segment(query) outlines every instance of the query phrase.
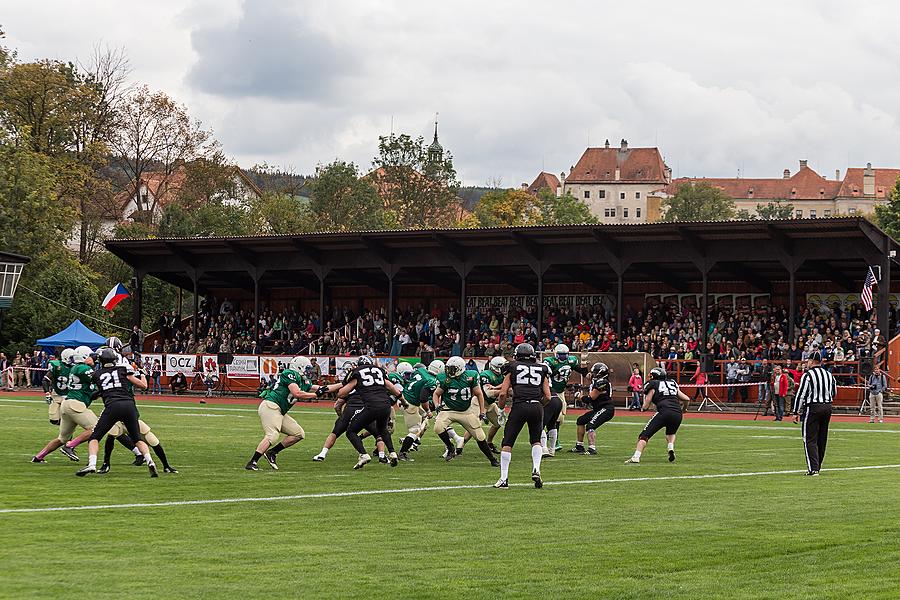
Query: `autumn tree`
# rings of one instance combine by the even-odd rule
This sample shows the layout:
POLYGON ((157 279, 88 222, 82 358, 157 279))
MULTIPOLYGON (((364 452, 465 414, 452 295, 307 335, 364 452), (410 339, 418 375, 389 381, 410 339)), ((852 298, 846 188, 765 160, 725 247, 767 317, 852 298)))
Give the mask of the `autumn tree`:
POLYGON ((539 198, 523 190, 517 189, 508 189, 506 190, 492 190, 483 195, 474 209, 473 213, 477 226, 486 227, 534 225, 541 223, 543 204, 539 198))
POLYGON ((663 221, 704 221, 727 220, 735 216, 735 205, 733 200, 720 189, 702 181, 700 182, 686 182, 680 185, 675 195, 664 200, 663 205, 664 212, 663 221))
POLYGON ((318 167, 314 178, 310 185, 310 198, 309 209, 317 230, 344 231, 382 229, 385 224, 385 215, 384 204, 370 178, 361 178, 356 164, 338 160, 326 165, 318 167))

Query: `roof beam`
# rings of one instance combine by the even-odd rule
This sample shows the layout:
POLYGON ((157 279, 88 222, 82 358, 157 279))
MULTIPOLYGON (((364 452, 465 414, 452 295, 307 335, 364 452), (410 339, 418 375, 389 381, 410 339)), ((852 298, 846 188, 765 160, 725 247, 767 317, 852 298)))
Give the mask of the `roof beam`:
POLYGON ((367 249, 384 263, 392 263, 392 257, 387 247, 383 244, 364 235, 360 235, 359 239, 367 249))
POLYGON ((510 235, 511 239, 524 249, 534 260, 540 261, 542 258, 542 246, 538 243, 517 232, 511 232, 510 235))
POLYGON ((604 235, 602 231, 597 229, 592 229, 591 232, 595 239, 612 255, 617 258, 621 258, 621 244, 610 237, 606 235, 604 235))
POLYGON ((460 293, 460 289, 461 283, 459 279, 455 277, 446 277, 442 276, 431 269, 424 268, 415 270, 414 273, 415 277, 429 284, 439 287, 456 295, 460 293))
POLYGON ((500 266, 490 266, 492 273, 496 275, 496 282, 503 283, 511 285, 524 292, 529 293, 537 288, 537 281, 524 278, 504 267, 500 266))
POLYGON ((834 283, 841 287, 844 291, 849 292, 855 291, 854 281, 849 277, 846 276, 827 261, 821 260, 810 260, 804 262, 804 266, 819 274, 823 279, 834 283))
POLYGON ((322 263, 322 255, 321 251, 307 243, 297 238, 292 238, 291 241, 294 246, 297 250, 310 258, 317 263, 322 263))
POLYGON ((653 280, 659 281, 683 293, 688 292, 688 287, 687 282, 673 275, 672 273, 653 263, 640 263, 632 265, 635 270, 642 272, 648 276, 653 280))
POLYGON ((389 289, 389 285, 386 277, 384 277, 373 275, 363 271, 354 271, 348 275, 351 279, 355 279, 360 285, 365 285, 383 293, 387 293, 389 289))
POLYGON ((436 232, 432 234, 433 239, 440 245, 442 249, 448 253, 459 262, 466 262, 466 256, 464 248, 459 244, 444 234, 436 232))
POLYGON ((756 271, 745 264, 734 262, 722 262, 717 264, 721 269, 727 272, 737 279, 745 281, 762 293, 772 294, 773 290, 771 282, 756 271))
POLYGON ((224 243, 227 247, 237 254, 239 258, 243 260, 246 263, 253 267, 257 267, 259 263, 259 258, 257 253, 248 249, 237 241, 229 240, 225 240, 224 243))
POLYGON ((583 268, 575 265, 552 265, 551 269, 556 269, 570 277, 573 281, 578 282, 593 288, 599 291, 606 291, 609 282, 598 277, 594 277, 583 268))
POLYGON ((165 242, 166 249, 179 258, 191 267, 196 269, 197 259, 196 255, 170 242, 165 242))
POLYGON ((767 231, 770 238, 789 256, 793 255, 794 247, 794 241, 781 229, 773 224, 767 224, 767 231))
POLYGON ((701 257, 705 257, 706 249, 704 242, 692 231, 685 227, 681 226, 677 230, 678 232, 688 245, 701 257))

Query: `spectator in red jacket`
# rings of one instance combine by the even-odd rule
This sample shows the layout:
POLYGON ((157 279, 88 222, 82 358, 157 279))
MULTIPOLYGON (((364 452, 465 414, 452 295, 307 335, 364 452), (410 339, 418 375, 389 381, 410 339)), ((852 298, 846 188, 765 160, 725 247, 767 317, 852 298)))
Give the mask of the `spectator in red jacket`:
POLYGON ((788 395, 790 388, 790 376, 784 372, 780 365, 776 365, 774 369, 772 384, 772 388, 774 397, 775 413, 775 421, 783 421, 785 400, 788 395))

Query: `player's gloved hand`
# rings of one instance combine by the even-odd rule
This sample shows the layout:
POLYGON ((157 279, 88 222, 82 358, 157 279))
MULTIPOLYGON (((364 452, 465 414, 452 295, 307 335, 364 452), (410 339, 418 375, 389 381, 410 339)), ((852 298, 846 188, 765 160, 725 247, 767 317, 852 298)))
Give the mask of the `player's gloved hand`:
POLYGON ((498 417, 498 426, 502 426, 505 424, 506 420, 506 412, 501 410, 498 417))
POLYGON ((46 402, 48 405, 52 404, 53 398, 52 400, 52 396, 50 392, 46 392, 45 394, 45 398, 46 402))
POLYGON ((322 386, 318 387, 315 393, 316 393, 317 398, 320 398, 324 396, 327 391, 327 387, 325 386, 322 386))
POLYGON ((485 424, 486 424, 489 422, 485 413, 480 413, 479 415, 479 419, 485 424))

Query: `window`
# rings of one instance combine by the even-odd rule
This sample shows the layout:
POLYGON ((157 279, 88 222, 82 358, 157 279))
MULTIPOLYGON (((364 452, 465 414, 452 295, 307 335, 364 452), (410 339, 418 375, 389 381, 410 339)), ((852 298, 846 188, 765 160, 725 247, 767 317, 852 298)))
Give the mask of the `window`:
POLYGON ((640 199, 641 197, 641 192, 637 191, 639 192, 635 192, 635 197, 636 199, 640 199))
POLYGON ((803 210, 801 209, 799 209, 795 211, 795 217, 798 218, 803 218, 803 210))
POLYGON ((606 196, 606 191, 601 189, 601 190, 598 191, 598 196, 600 199, 604 199, 606 196))
POLYGON ((611 217, 616 217, 616 211, 617 209, 615 207, 611 209, 611 217))
POLYGON ((640 218, 641 216, 641 208, 639 207, 635 209, 635 216, 636 218, 640 218))
POLYGON ((824 217, 830 217, 831 215, 831 210, 829 209, 825 209, 824 212, 824 217))
POLYGON ((809 212, 810 218, 816 218, 816 211, 815 209, 811 209, 809 212))
POLYGON ((604 217, 608 218, 611 216, 610 212, 611 212, 609 208, 606 208, 604 211, 604 217))
POLYGON ((628 218, 629 214, 628 213, 628 208, 626 207, 624 208, 623 209, 623 218, 628 218))
POLYGON ((851 215, 853 215, 857 213, 857 208, 855 207, 849 207, 848 209, 848 213, 851 215))
POLYGON ((583 194, 584 195, 584 199, 589 199, 590 197, 590 192, 589 190, 585 190, 583 194))
POLYGON ((626 196, 625 192, 620 192, 620 199, 623 200, 624 200, 626 196))

